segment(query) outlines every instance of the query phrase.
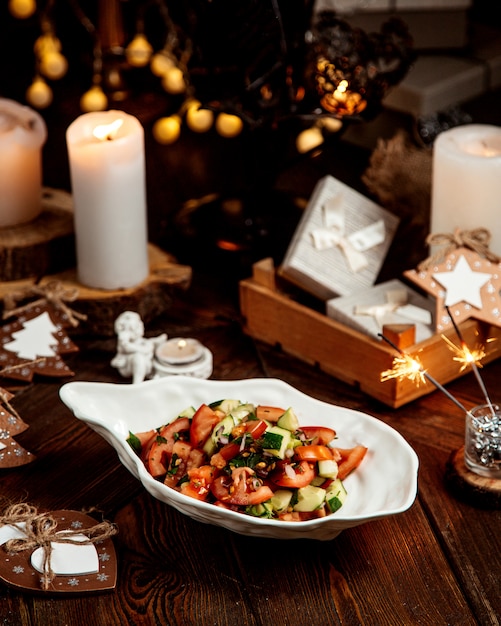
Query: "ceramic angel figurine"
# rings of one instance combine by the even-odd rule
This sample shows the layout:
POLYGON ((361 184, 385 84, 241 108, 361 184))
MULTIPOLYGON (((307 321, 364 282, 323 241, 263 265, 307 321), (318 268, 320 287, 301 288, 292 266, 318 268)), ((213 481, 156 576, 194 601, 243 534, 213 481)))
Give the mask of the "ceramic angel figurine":
POLYGON ((153 338, 144 338, 144 325, 138 313, 126 310, 115 319, 114 330, 118 337, 117 346, 117 353, 111 362, 112 366, 118 369, 119 373, 125 377, 132 377, 132 383, 140 383, 150 375, 153 369, 153 359, 155 350, 158 345, 166 341, 167 335, 163 334, 153 338))

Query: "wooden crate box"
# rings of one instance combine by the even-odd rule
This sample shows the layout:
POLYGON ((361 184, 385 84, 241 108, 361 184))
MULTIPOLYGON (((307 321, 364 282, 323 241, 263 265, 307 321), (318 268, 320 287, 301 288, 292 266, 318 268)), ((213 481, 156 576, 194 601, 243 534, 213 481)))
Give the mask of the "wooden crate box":
MULTIPOLYGON (((296 301, 278 288, 272 259, 265 259, 253 265, 253 276, 239 282, 240 307, 244 320, 244 331, 254 338, 270 345, 277 345, 286 353, 298 358, 351 385, 356 385, 364 392, 391 407, 396 408, 428 393, 435 391, 436 387, 428 381, 419 385, 406 379, 400 381, 396 379, 380 382, 381 372, 391 369, 397 352, 383 341, 372 338, 348 327, 296 301)), ((418 356, 423 366, 436 381, 443 385, 470 371, 459 372, 460 366, 453 359, 453 354, 441 336, 436 335, 415 345, 406 352, 412 356, 418 356)), ((472 319, 461 324, 460 330, 467 345, 471 348, 482 342, 486 353, 483 365, 501 356, 501 329, 472 319), (496 339, 486 343, 486 339, 496 339)), ((457 345, 458 341, 455 332, 451 331, 445 335, 457 345)))

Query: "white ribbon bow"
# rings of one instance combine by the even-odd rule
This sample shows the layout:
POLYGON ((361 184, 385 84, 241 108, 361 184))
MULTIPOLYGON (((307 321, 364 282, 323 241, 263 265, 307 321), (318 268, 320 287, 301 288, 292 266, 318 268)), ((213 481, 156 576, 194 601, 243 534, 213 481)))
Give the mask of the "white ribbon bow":
POLYGON ((427 324, 431 324, 431 312, 412 304, 408 304, 408 294, 406 289, 397 289, 386 292, 386 303, 374 305, 358 305, 354 307, 354 315, 364 315, 373 316, 380 329, 382 329, 384 318, 388 313, 394 313, 400 315, 412 322, 427 324))
POLYGON ((359 272, 370 264, 363 252, 384 242, 386 234, 384 220, 381 219, 345 237, 345 215, 342 201, 342 192, 326 201, 322 208, 324 227, 311 231, 314 247, 319 250, 323 250, 338 246, 344 254, 350 268, 354 272, 359 272))

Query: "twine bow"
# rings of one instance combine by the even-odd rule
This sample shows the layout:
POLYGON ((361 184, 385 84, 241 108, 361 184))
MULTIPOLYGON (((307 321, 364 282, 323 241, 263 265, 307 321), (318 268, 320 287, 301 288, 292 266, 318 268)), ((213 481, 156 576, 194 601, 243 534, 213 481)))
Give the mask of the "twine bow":
POLYGON ((311 235, 314 247, 318 250, 322 250, 337 246, 341 249, 352 272, 358 272, 367 267, 369 263, 364 253, 371 248, 384 242, 385 238, 385 225, 382 219, 375 222, 349 235, 345 234, 345 214, 343 205, 341 204, 342 194, 338 194, 326 201, 322 208, 323 214, 323 227, 312 231, 311 235))
POLYGON ((444 260, 448 255, 457 249, 463 247, 467 248, 475 252, 480 256, 494 263, 499 263, 501 258, 489 249, 491 234, 489 230, 484 228, 478 228, 471 230, 461 230, 457 229, 452 233, 439 233, 427 235, 426 243, 430 246, 442 246, 442 250, 441 248, 421 262, 418 266, 418 271, 426 271, 429 267, 437 264, 444 260))
POLYGON ((5 524, 12 525, 24 524, 22 531, 26 537, 8 539, 3 548, 9 553, 16 553, 28 550, 32 551, 41 547, 43 551, 43 572, 41 580, 42 589, 46 592, 55 576, 51 566, 52 543, 61 543, 77 545, 83 545, 94 544, 109 538, 119 532, 114 524, 105 521, 84 529, 70 529, 57 531, 57 521, 47 513, 39 514, 34 506, 22 503, 9 506, 0 518, 0 526, 5 524), (88 536, 87 540, 80 539, 82 534, 88 536))
POLYGON ((52 280, 43 285, 32 285, 18 292, 4 295, 4 306, 3 319, 20 314, 34 306, 47 302, 66 315, 71 325, 75 327, 79 325, 79 320, 86 320, 87 316, 72 309, 65 302, 73 302, 78 296, 78 288, 66 288, 60 281, 52 280), (17 307, 17 302, 35 296, 40 296, 38 300, 33 301, 23 306, 17 307))

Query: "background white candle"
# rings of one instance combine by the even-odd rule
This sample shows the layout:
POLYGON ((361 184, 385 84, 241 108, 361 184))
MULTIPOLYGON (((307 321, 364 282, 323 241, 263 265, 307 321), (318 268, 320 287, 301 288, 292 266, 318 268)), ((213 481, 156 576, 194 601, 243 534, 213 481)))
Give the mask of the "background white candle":
POLYGON ((42 174, 41 151, 47 137, 47 130, 43 118, 35 111, 12 100, 0 98, 0 227, 12 226, 26 223, 36 218, 40 214, 42 207, 42 174))
POLYGON ((501 256, 501 127, 478 124, 470 124, 451 129, 440 133, 435 141, 433 152, 433 163, 431 209, 431 233, 452 233, 458 227, 461 231, 484 227, 492 233, 490 249, 501 256))
POLYGON ((149 274, 144 143, 144 130, 136 118, 121 111, 92 112, 82 115, 69 126, 66 133, 75 216, 75 230, 78 280, 89 287, 105 289, 118 289, 132 287, 142 282, 149 274), (110 125, 103 138, 99 138, 94 135, 96 128, 110 125))

